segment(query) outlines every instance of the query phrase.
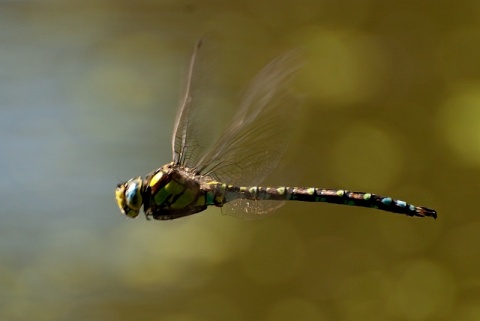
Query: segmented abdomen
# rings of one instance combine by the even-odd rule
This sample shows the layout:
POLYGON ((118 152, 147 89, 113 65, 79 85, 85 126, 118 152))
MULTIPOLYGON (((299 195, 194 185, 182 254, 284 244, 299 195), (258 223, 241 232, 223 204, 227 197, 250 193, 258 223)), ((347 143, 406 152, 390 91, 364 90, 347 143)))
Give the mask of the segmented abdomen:
POLYGON ((400 200, 396 200, 389 197, 385 197, 371 193, 357 192, 345 190, 332 189, 292 187, 244 187, 226 186, 225 190, 226 194, 226 202, 240 198, 254 200, 291 200, 311 202, 322 202, 346 205, 374 208, 390 212, 404 214, 410 216, 426 217, 425 216, 436 218, 436 211, 428 208, 415 206, 400 200))

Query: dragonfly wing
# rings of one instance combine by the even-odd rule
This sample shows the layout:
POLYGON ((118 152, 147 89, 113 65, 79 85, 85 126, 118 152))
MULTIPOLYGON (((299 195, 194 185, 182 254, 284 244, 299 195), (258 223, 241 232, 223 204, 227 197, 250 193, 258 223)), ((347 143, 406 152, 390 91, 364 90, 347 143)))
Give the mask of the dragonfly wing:
POLYGON ((197 42, 197 43, 192 54, 187 73, 186 82, 184 85, 183 95, 182 93, 180 103, 177 113, 172 136, 172 148, 173 160, 175 164, 182 163, 182 159, 185 157, 187 149, 187 139, 190 139, 191 133, 191 124, 189 124, 189 114, 192 101, 192 82, 198 50, 201 46, 201 40, 197 42))
POLYGON ((298 54, 294 52, 289 52, 279 57, 267 65, 253 80, 243 96, 242 101, 231 123, 220 138, 194 167, 199 173, 210 176, 222 182, 237 185, 256 185, 269 175, 276 166, 287 146, 293 130, 295 126, 301 99, 292 93, 289 88, 295 72, 299 69, 298 54))
POLYGON ((211 116, 213 107, 206 101, 204 92, 209 84, 205 79, 204 74, 207 74, 205 61, 207 55, 202 48, 204 39, 200 39, 197 43, 191 56, 187 71, 175 122, 173 131, 172 142, 173 161, 176 165, 180 165, 184 167, 191 168, 197 163, 199 158, 210 148, 213 134, 212 130, 212 126, 205 125, 211 116))

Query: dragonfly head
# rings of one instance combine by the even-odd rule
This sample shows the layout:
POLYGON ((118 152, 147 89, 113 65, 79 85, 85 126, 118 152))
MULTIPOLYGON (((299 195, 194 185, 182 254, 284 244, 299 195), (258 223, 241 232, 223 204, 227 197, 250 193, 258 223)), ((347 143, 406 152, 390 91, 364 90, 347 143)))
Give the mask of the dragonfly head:
POLYGON ((136 177, 138 178, 133 178, 126 182, 118 185, 115 192, 116 200, 118 206, 121 212, 128 217, 133 218, 137 217, 139 213, 140 209, 143 204, 143 181, 141 177, 136 177))

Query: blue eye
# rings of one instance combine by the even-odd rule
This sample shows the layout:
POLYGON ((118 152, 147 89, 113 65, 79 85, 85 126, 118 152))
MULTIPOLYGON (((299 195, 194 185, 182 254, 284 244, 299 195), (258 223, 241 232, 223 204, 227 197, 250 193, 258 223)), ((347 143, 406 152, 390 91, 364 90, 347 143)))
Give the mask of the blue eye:
POLYGON ((134 179, 127 184, 127 187, 125 192, 126 204, 133 210, 138 211, 141 207, 143 203, 142 196, 142 191, 141 191, 143 184, 141 178, 136 178, 138 179, 134 179))

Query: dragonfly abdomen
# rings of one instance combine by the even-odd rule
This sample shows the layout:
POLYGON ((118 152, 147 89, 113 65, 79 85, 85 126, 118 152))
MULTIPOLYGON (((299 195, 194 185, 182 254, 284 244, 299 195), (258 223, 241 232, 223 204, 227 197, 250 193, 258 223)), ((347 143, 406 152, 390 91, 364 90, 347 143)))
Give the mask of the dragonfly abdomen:
POLYGON ((358 206, 378 209, 390 212, 414 216, 423 217, 427 216, 436 218, 436 211, 425 207, 418 207, 400 200, 393 199, 390 197, 384 197, 376 194, 336 189, 327 189, 311 187, 256 187, 258 186, 244 187, 226 186, 225 191, 225 202, 237 199, 262 200, 275 200, 286 201, 290 200, 310 202, 322 202, 354 206, 358 206))

